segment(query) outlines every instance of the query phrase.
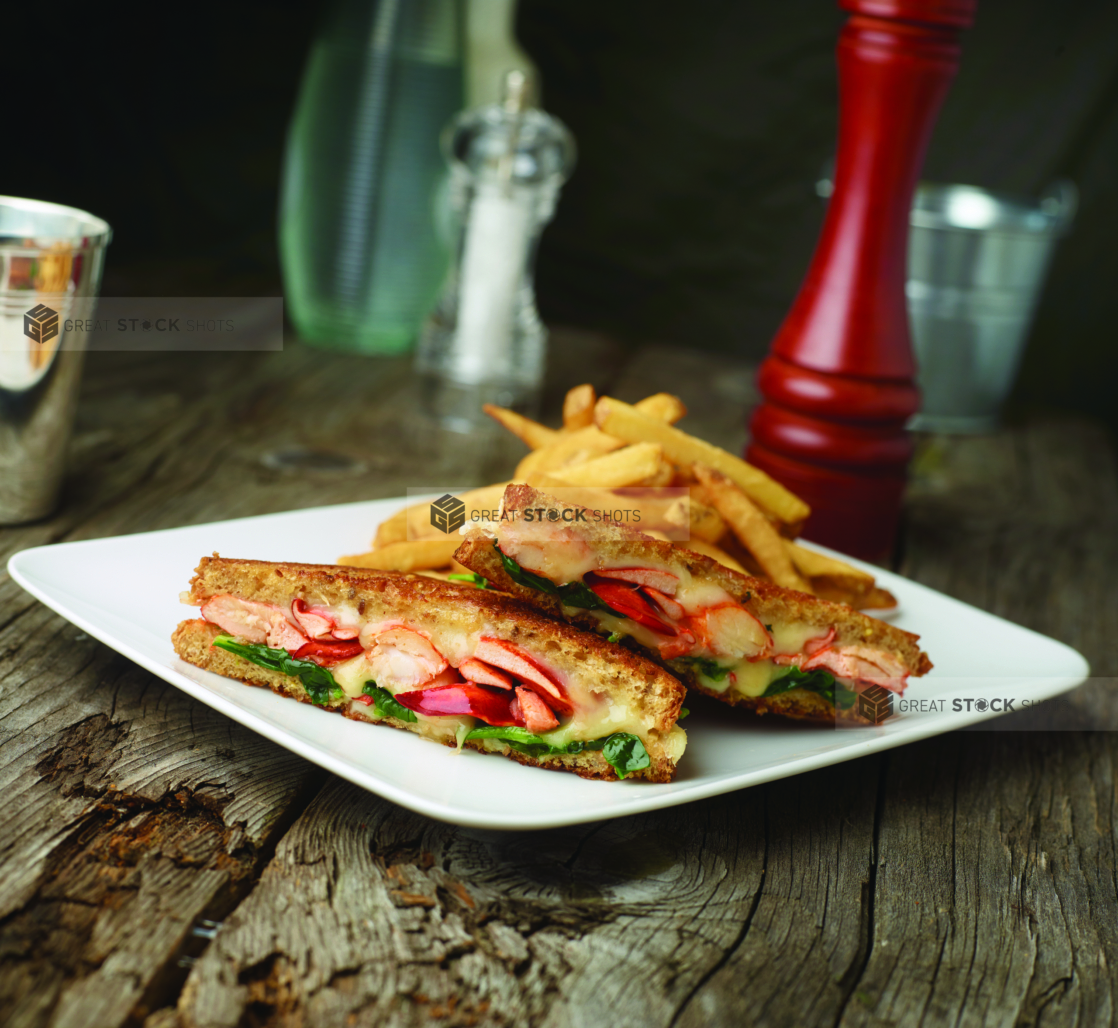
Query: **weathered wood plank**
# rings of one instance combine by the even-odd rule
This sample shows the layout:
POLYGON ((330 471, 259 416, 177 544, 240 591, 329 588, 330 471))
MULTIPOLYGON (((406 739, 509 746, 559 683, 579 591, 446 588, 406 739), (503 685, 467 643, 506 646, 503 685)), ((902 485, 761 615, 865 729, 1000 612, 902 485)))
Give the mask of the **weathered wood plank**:
POLYGON ((675 1009, 740 932, 764 876, 765 825, 760 793, 745 793, 695 807, 558 831, 519 834, 465 831, 417 817, 340 782, 325 789, 284 839, 254 892, 229 919, 191 974, 178 1009, 184 1026, 238 1025, 250 1014, 265 1023, 417 1025, 438 1017, 448 1024, 558 1024, 670 1025, 675 1009))
MULTIPOLYGON (((148 1018, 149 1028, 240 1023, 518 1025, 941 1023, 1106 1023, 1111 1015, 1116 946, 1113 735, 969 733, 677 810, 575 829, 520 835, 466 832, 420 818, 332 779, 288 832, 285 827, 323 776, 114 656, 0 580, 0 783, 7 802, 0 815, 0 997, 15 997, 19 1024, 116 1024, 148 1018), (231 912, 210 947, 189 933, 196 919, 231 912), (179 996, 179 955, 201 955, 179 996)), ((196 364, 140 358, 90 371, 67 505, 53 520, 0 533, 3 548, 400 493, 406 487, 461 479, 479 440, 439 438, 412 421, 416 392, 405 364, 295 351, 196 364), (361 462, 351 474, 305 467, 276 472, 261 457, 282 445, 327 450, 361 462)), ((1103 673, 1113 676, 1117 500, 1110 441, 1080 424, 1038 424, 985 439, 937 440, 922 458, 905 536, 904 573, 1080 647, 1103 673)), ((629 400, 663 388, 681 393, 692 409, 687 427, 736 450, 742 439, 749 374, 702 355, 652 348, 631 359, 597 339, 572 336, 546 407, 553 424, 563 388, 588 378, 629 400)), ((1073 724, 1109 711, 1109 692, 1061 706, 1073 724)), ((474 464, 478 482, 497 478, 519 455, 487 452, 474 464)))
POLYGON ((871 758, 771 785, 763 790, 767 812, 765 880, 758 903, 736 946, 728 950, 721 966, 695 991, 676 1022, 682 1028, 714 1024, 833 1024, 861 972, 867 954, 874 883, 874 815, 883 758, 871 758))
POLYGON ((1089 657, 1096 677, 1118 675, 1118 651, 1113 644, 1113 626, 1118 623, 1118 594, 1112 570, 1118 565, 1118 482, 1113 441, 1101 427, 1085 421, 1039 421, 987 437, 959 440, 929 439, 917 460, 917 476, 908 507, 908 528, 901 572, 994 613, 1065 641, 1089 657))
POLYGON ((1115 889, 1114 784, 1116 748, 1111 733, 964 733, 913 747, 895 755, 883 812, 872 954, 841 1023, 852 1025, 891 1023, 938 1025, 1107 1024, 1113 1020, 1118 911, 1115 889))
POLYGON ((18 675, 5 676, 0 711, 5 740, 0 750, 0 788, 5 799, 0 849, 0 1005, 9 1011, 7 1024, 113 1025, 122 1023, 149 996, 154 1004, 177 989, 175 962, 186 950, 196 919, 221 915, 250 883, 275 838, 319 779, 306 763, 196 703, 39 608, 11 624, 0 637, 0 646, 18 646, 25 658, 18 675))
MULTIPOLYGON (((1109 979, 1082 966, 1109 948, 1098 929, 1062 928, 1067 903, 1083 909, 1086 896, 1109 917, 1115 901, 1113 878, 1099 870, 1069 872, 1068 838, 1079 837, 1095 851, 1098 868, 1110 867, 1113 788, 1108 790, 1109 737, 1098 737, 1088 756, 1077 736, 997 735, 994 748, 988 737, 971 734, 942 740, 752 791, 765 804, 764 883, 731 934, 723 920, 712 951, 688 956, 682 995, 645 970, 656 951, 643 942, 663 935, 654 911, 642 911, 641 932, 626 924, 630 961, 603 961, 597 942, 604 929, 585 922, 573 896, 564 897, 575 928, 562 947, 568 970, 553 980, 554 1000, 546 1012, 533 1004, 538 986, 522 976, 516 1000, 501 995, 491 955, 478 943, 457 964, 479 967, 472 979, 428 971, 420 996, 438 996, 438 1011, 458 1023, 594 1024, 725 1023, 779 1024, 888 1023, 1012 1023, 1063 1001, 1064 977, 1082 978, 1082 1011, 1094 1017, 1108 1009, 1109 979), (1054 795, 1074 793, 1095 813, 1059 827, 1050 809, 1054 795), (1073 783, 1090 766, 1099 783, 1087 792, 1073 783), (642 999, 635 1008, 624 1000, 634 979, 642 999), (572 989, 593 965, 592 990, 572 989), (1067 769, 1056 776, 1045 764, 1056 755, 1067 769), (1041 855, 1035 840, 1039 833, 1051 842, 1041 855)), ((998 596, 965 594, 966 573, 952 579, 977 546, 972 509, 987 510, 987 544, 998 543, 1005 525, 1021 521, 1022 483, 1043 489, 1047 476, 1022 480, 1005 458, 994 461, 1004 480, 992 496, 960 470, 924 493, 949 506, 954 488, 962 531, 936 539, 934 553, 915 527, 906 555, 910 572, 1045 628, 1045 604, 1034 607, 1019 583, 1036 573, 1034 560, 983 560, 998 596)), ((257 892, 237 913, 254 919, 219 940, 194 971, 179 1010, 184 1025, 236 1023, 248 1002, 218 972, 243 974, 263 957, 250 940, 274 937, 274 900, 257 892)), ((425 1005, 399 989, 389 1006, 337 1005, 321 970, 311 984, 295 973, 284 978, 285 1015, 324 1025, 319 1009, 356 1016, 356 1023, 419 1023, 425 1005)), ((1037 534, 1066 532, 1077 503, 1030 504, 1032 529, 1020 529, 1023 546, 1035 546, 1037 534)), ((944 462, 984 464, 974 453, 998 440, 945 440, 944 462)), ((533 954, 532 940, 500 912, 489 925, 514 951, 533 954)), ((276 961, 294 968, 309 959, 306 938, 286 941, 276 961)), ((1113 480, 1095 485, 1086 505, 1104 518, 1113 480)), ((423 907, 438 926, 424 928, 422 946, 450 926, 450 912, 423 907)), ((1099 469, 1091 459, 1063 473, 1065 491, 1099 469)), ((507 901, 521 901, 517 867, 500 871, 507 901)), ((372 926, 393 918, 383 901, 371 896, 364 904, 372 926)), ((703 815, 707 803, 673 814, 677 833, 703 815)), ((467 865, 458 879, 472 895, 481 895, 479 868, 467 865)), ((357 976, 385 957, 375 932, 357 976)), ((1098 519, 1075 529, 1086 533, 1086 550, 1099 546, 1098 519)), ((592 858, 601 839, 592 834, 579 844, 580 859, 592 858)), ((919 487, 914 492, 913 525, 924 524, 919 487)), ((1086 569, 1064 567, 1052 571, 1062 582, 1086 569)), ((299 829, 309 833, 320 811, 309 810, 299 829)), ((414 961, 411 952, 390 958, 398 970, 414 961)), ((291 888, 291 870, 270 866, 291 888)), ((415 838, 424 831, 421 819, 412 819, 415 838)), ((695 858, 685 851, 677 874, 695 858)), ((1040 441, 1043 453, 1062 443, 1040 441)), ((950 515, 928 516, 937 527, 950 515)), ((388 985, 370 984, 369 997, 388 985)))
MULTIPOLYGON (((33 601, 4 574, 0 578, 0 783, 6 801, 0 812, 0 1005, 16 1024, 117 1025, 173 998, 187 972, 176 961, 203 946, 190 932, 198 918, 224 915, 253 881, 275 840, 325 775, 122 660, 33 601)), ((516 460, 497 445, 471 471, 453 457, 477 448, 467 439, 415 431, 416 387, 406 359, 375 361, 294 347, 277 354, 93 354, 87 367, 63 502, 53 519, 0 532, 0 557, 32 545, 403 493, 433 471, 424 446, 446 456, 446 480, 469 485, 497 478, 486 462, 516 460), (350 469, 304 463, 276 471, 263 457, 282 448, 320 450, 354 461, 350 469)), ((618 351, 607 340, 577 334, 566 339, 555 363, 558 381, 592 365, 608 369, 618 351)))
POLYGON ((985 438, 927 441, 910 501, 903 572, 969 602, 1069 642, 1085 653, 1101 677, 1071 696, 976 731, 891 752, 881 820, 873 941, 867 965, 841 1023, 971 1024, 1110 1024, 1118 983, 1118 897, 1116 893, 1115 774, 1118 758, 1113 627, 1118 621, 1114 568, 1118 565, 1118 483, 1110 440, 1097 429, 1077 422, 1040 422, 985 438), (1094 733, 1043 730, 1062 725, 1107 729, 1094 733))

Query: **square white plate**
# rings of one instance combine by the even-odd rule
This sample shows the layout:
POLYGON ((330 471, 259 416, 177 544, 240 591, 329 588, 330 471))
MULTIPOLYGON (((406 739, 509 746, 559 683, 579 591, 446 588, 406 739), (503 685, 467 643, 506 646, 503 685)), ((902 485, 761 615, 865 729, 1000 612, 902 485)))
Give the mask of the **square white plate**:
POLYGON ((839 729, 760 719, 713 705, 684 722, 690 741, 673 783, 599 782, 522 766, 499 757, 467 751, 460 754, 407 733, 358 722, 202 671, 178 659, 169 640, 177 623, 197 614, 178 602, 201 556, 217 551, 228 557, 330 564, 339 554, 364 551, 379 523, 407 501, 392 499, 291 512, 140 534, 39 547, 16 553, 8 563, 10 574, 27 591, 85 631, 188 694, 311 761, 394 802, 437 819, 482 829, 538 829, 598 820, 680 804, 848 760, 967 725, 994 714, 976 709, 974 700, 1013 697, 1018 708, 1073 688, 1089 675, 1086 660, 1073 649, 888 572, 871 569, 901 603, 889 621, 922 635, 922 645, 937 666, 929 676, 911 683, 905 698, 943 700, 943 711, 900 714, 881 725, 839 729), (953 710, 952 699, 966 700, 967 709, 953 710))

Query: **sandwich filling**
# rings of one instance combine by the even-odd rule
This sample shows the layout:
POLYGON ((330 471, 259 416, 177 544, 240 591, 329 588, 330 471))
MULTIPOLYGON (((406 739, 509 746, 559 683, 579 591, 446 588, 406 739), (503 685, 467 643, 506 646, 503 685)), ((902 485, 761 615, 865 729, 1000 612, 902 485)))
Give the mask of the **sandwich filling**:
MULTIPOLYGON (((296 679, 312 702, 373 720, 393 718, 440 742, 475 743, 484 749, 512 748, 536 758, 600 750, 620 777, 650 767, 648 727, 624 702, 601 693, 576 674, 565 673, 489 628, 441 632, 438 648, 428 633, 400 618, 376 622, 363 618, 355 606, 310 606, 299 598, 286 607, 225 594, 211 596, 201 607, 201 617, 224 632, 212 644, 252 662, 296 679)), ((685 744, 684 732, 676 725, 661 742, 670 757, 677 760, 685 744)))
POLYGON ((869 645, 838 643, 836 627, 798 623, 766 625, 747 607, 748 593, 741 602, 719 585, 695 579, 682 562, 662 563, 643 558, 637 567, 630 558, 612 562, 595 552, 576 532, 554 525, 513 521, 502 525, 494 547, 506 572, 517 584, 557 597, 567 618, 589 613, 613 639, 628 636, 655 653, 670 667, 693 674, 704 688, 717 693, 736 692, 748 697, 769 697, 798 688, 815 693, 842 710, 852 706, 859 692, 876 685, 903 695, 910 671, 891 653, 869 645))

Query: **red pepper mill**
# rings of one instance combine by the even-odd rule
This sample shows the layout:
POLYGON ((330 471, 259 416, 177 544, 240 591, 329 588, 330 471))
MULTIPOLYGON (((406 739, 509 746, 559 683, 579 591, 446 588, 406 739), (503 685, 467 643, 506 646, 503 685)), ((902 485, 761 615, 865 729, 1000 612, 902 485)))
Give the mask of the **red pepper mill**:
POLYGON ((813 512, 803 532, 806 537, 855 555, 878 560, 892 550, 912 446, 904 423, 919 407, 905 298, 907 237, 913 193, 933 126, 960 59, 959 30, 972 24, 976 0, 840 0, 840 7, 853 13, 841 32, 837 48, 840 89, 839 134, 833 192, 818 245, 801 289, 759 372, 759 388, 765 399, 753 416, 747 458, 810 503, 813 512))

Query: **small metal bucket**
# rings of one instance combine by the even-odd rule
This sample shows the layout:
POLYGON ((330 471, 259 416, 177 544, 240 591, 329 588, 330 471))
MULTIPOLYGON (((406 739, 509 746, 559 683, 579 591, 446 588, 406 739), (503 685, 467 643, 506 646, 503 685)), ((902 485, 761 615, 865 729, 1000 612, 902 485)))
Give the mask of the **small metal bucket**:
POLYGON ((968 186, 920 184, 912 210, 908 254, 907 298, 913 344, 918 364, 923 406, 910 425, 917 430, 948 432, 985 432, 997 426, 999 410, 1012 387, 1056 241, 1070 226, 1077 203, 1077 191, 1069 181, 1056 182, 1037 202, 1021 201, 968 186))
POLYGON ((49 515, 56 503, 74 414, 84 352, 84 333, 71 334, 66 323, 92 317, 111 229, 105 221, 83 211, 60 205, 12 197, 0 197, 0 524, 14 524, 49 515))

